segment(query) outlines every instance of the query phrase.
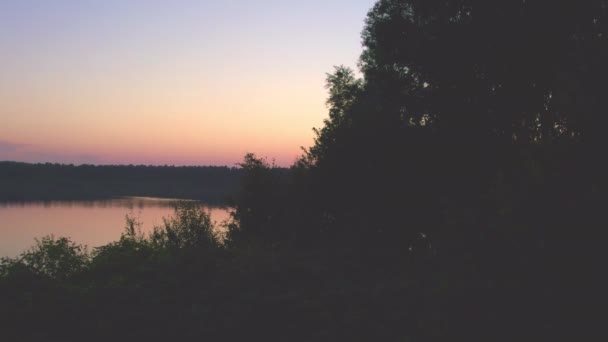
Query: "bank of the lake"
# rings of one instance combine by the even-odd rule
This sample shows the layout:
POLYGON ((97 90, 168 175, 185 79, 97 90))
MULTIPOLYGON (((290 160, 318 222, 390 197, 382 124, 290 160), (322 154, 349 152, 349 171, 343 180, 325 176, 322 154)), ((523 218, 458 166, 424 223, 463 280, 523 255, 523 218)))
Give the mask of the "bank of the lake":
MULTIPOLYGON (((133 217, 140 223, 142 232, 146 233, 152 230, 154 226, 162 225, 164 217, 170 216, 173 212, 173 208, 179 199, 143 197, 123 197, 111 199, 62 201, 20 201, 0 202, 0 257, 13 257, 32 246, 36 239, 50 234, 56 237, 68 237, 77 242, 86 245, 91 248, 100 246, 119 239, 125 227, 125 219, 126 215, 133 217)), ((226 207, 201 203, 203 207, 211 213, 211 219, 219 223, 229 217, 226 207)))

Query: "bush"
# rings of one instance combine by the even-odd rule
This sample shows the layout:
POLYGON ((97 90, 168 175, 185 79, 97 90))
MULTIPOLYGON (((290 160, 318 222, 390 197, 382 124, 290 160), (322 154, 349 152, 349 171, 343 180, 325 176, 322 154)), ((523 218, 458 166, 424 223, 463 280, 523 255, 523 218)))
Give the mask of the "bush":
POLYGON ((26 270, 40 276, 60 280, 68 278, 86 269, 90 262, 90 256, 86 247, 78 244, 65 237, 57 238, 51 235, 36 240, 36 245, 31 249, 23 253, 16 259, 3 258, 0 270, 0 275, 5 276, 26 270))

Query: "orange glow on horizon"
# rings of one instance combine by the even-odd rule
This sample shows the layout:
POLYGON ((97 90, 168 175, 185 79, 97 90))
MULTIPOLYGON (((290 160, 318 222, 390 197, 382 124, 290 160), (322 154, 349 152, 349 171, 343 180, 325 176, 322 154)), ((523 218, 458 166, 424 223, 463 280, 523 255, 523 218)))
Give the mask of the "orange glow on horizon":
POLYGON ((289 166, 301 153, 301 148, 313 144, 313 127, 320 127, 327 116, 325 74, 332 71, 334 65, 344 63, 354 66, 360 51, 360 33, 365 15, 374 0, 362 0, 348 6, 334 4, 319 12, 319 4, 270 2, 263 5, 242 1, 232 3, 180 2, 145 2, 108 0, 102 7, 92 3, 68 2, 62 4, 41 2, 37 7, 23 6, 18 2, 2 4, 12 11, 0 11, 0 22, 5 23, 0 31, 0 160, 109 164, 206 164, 235 165, 248 151, 273 159, 280 165, 289 166))

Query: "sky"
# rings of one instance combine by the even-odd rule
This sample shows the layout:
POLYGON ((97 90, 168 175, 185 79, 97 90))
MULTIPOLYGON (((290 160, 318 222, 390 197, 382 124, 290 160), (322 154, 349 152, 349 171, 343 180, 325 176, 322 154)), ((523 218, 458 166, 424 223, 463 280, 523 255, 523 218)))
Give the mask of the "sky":
POLYGON ((241 161, 244 153, 252 152, 287 167, 314 141, 313 127, 320 127, 327 116, 325 78, 335 65, 356 66, 361 50, 360 34, 367 11, 373 6, 375 0, 318 0, 296 1, 272 0, 0 0, 0 160, 43 162, 106 164, 231 165, 241 161))

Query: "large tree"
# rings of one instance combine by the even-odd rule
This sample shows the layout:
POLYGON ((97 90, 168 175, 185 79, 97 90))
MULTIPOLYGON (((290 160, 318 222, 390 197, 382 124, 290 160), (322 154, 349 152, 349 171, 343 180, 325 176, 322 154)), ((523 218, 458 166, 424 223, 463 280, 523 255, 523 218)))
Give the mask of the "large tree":
POLYGON ((562 1, 538 0, 380 0, 369 13, 363 33, 364 51, 361 58, 361 67, 369 88, 381 93, 384 102, 392 104, 393 115, 412 124, 431 124, 440 129, 452 131, 456 137, 492 135, 519 142, 547 141, 565 137, 581 139, 581 134, 596 135, 597 124, 606 115, 604 78, 608 75, 605 61, 608 57, 608 0, 570 0, 562 1))
POLYGON ((607 110, 604 81, 608 74, 608 0, 559 1, 537 0, 379 0, 369 12, 362 35, 364 47, 360 62, 362 79, 357 79, 354 72, 341 67, 328 77, 330 115, 305 159, 312 168, 315 204, 332 223, 335 219, 350 232, 363 226, 364 235, 374 232, 383 239, 403 243, 398 237, 406 236, 409 241, 423 231, 428 237, 459 215, 474 211, 475 223, 460 220, 463 227, 483 226, 507 207, 518 206, 518 219, 527 224, 535 220, 542 223, 534 227, 546 226, 557 216, 548 214, 557 207, 567 207, 567 198, 576 198, 583 189, 598 186, 575 184, 582 174, 595 174, 593 182, 599 178, 598 168, 574 159, 575 151, 595 152, 603 139, 607 110), (528 200, 534 190, 538 200, 528 200))

